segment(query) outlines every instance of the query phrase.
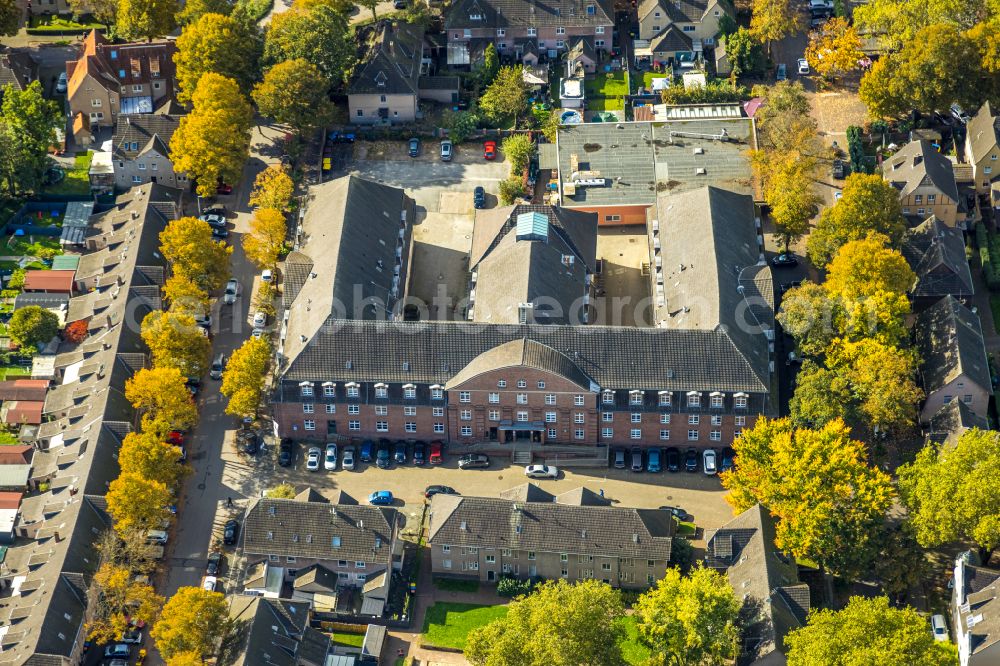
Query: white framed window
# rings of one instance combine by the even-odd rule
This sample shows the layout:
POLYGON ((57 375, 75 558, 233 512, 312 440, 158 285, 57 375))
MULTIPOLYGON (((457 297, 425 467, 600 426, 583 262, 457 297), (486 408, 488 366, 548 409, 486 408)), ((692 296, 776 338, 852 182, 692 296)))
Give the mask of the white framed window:
POLYGON ((308 414, 314 414, 314 403, 305 403, 302 405, 303 413, 308 414))
POLYGON ((690 407, 699 407, 701 404, 701 394, 697 392, 692 392, 687 394, 687 405, 690 407))
POLYGON ((503 389, 501 388, 506 388, 507 384, 506 380, 500 379, 497 383, 497 387, 503 389))
POLYGON ((137 165, 139 170, 146 170, 146 164, 142 162, 138 162, 137 165))
POLYGON ((574 430, 574 438, 577 440, 583 440, 585 436, 585 433, 583 429, 578 429, 574 430))
POLYGON ((710 440, 713 441, 721 441, 721 431, 715 430, 714 430, 710 432, 710 440))
POLYGON ((928 194, 927 197, 927 203, 930 204, 934 204, 936 201, 936 194, 928 194))
POLYGON ((659 439, 665 441, 669 440, 670 438, 670 431, 668 430, 660 430, 659 433, 659 439))
POLYGON ((529 413, 526 411, 517 411, 516 414, 516 420, 519 422, 527 422, 529 419, 529 413))
POLYGON ((696 29, 696 27, 691 25, 686 25, 684 26, 683 27, 683 32, 694 32, 696 29))
POLYGON ((614 391, 605 391, 602 395, 602 402, 605 404, 614 404, 614 391))
POLYGON ((416 407, 414 406, 404 406, 404 416, 415 416, 416 414, 416 407))
POLYGON ((738 438, 742 436, 742 430, 737 429, 737 430, 734 431, 734 438, 738 438))
POLYGON ((388 432, 389 428, 388 423, 389 422, 380 420, 376 422, 376 432, 388 432))
POLYGON ((574 423, 581 424, 585 423, 585 414, 582 412, 575 412, 573 419, 574 423))
POLYGON ((737 408, 743 409, 747 408, 748 404, 748 397, 744 394, 737 394, 734 398, 734 406, 737 408))
POLYGON ((557 405, 557 396, 554 394, 545 394, 545 405, 557 405))
POLYGON ((500 414, 499 410, 489 410, 488 417, 490 421, 500 421, 500 414))
POLYGON ((670 424, 671 422, 671 414, 667 413, 661 413, 660 416, 660 423, 663 424, 670 424))
POLYGON ((443 388, 437 387, 431 389, 431 398, 437 400, 443 399, 444 395, 443 388))
POLYGON ((536 28, 532 27, 528 27, 527 30, 527 36, 536 36, 537 32, 536 28))
POLYGON ((132 178, 132 182, 135 183, 141 183, 141 177, 136 175, 133 175, 132 178))
POLYGON ((630 438, 634 440, 638 440, 642 438, 642 429, 630 429, 630 438))
POLYGON ((630 423, 642 423, 642 412, 631 412, 630 417, 630 423))
POLYGON ((613 438, 613 428, 602 428, 601 435, 603 439, 609 439, 613 438))
POLYGON ((388 388, 385 384, 375 385, 375 397, 378 398, 383 399, 388 397, 388 388))
POLYGON ((528 393, 516 393, 516 403, 522 405, 528 403, 528 393))
POLYGON ((688 425, 700 425, 700 415, 696 414, 688 414, 688 425))
POLYGON ((722 416, 720 415, 712 415, 711 418, 711 425, 716 426, 721 426, 722 424, 722 416))
POLYGON ((494 564, 496 560, 495 555, 486 555, 485 558, 485 562, 488 564, 494 564))
POLYGON ((360 410, 360 408, 358 404, 352 404, 348 405, 348 414, 355 415, 359 414, 360 410))
POLYGON ((735 418, 734 416, 735 425, 738 426, 745 426, 746 424, 746 416, 736 416, 735 418))
POLYGON ((553 428, 551 428, 547 430, 547 438, 550 440, 555 440, 557 437, 557 430, 553 428))
POLYGON ((630 405, 643 405, 643 393, 640 391, 630 391, 629 396, 629 401, 630 405))
POLYGON ((565 27, 561 26, 557 26, 556 29, 556 34, 559 35, 565 35, 566 31, 565 27))
POLYGON ((355 398, 359 397, 359 386, 355 384, 351 384, 346 386, 346 394, 348 398, 355 398))
POLYGON ((323 387, 323 393, 325 397, 335 397, 335 385, 325 384, 323 387))
POLYGON ((722 408, 724 405, 724 401, 723 396, 719 394, 711 395, 710 402, 711 408, 722 408))
POLYGON ((460 410, 460 420, 465 421, 471 421, 472 417, 472 413, 471 410, 460 410))
POLYGON ((448 559, 444 559, 442 562, 442 567, 445 569, 451 569, 452 567, 452 560, 448 559))
POLYGON ((414 422, 404 422, 404 431, 408 433, 415 433, 417 430, 417 424, 414 422))
POLYGON ((605 45, 605 40, 601 39, 597 39, 596 41, 595 39, 595 47, 599 49, 604 47, 605 45))
POLYGON ((460 432, 461 436, 466 437, 472 437, 472 426, 462 426, 460 432))
POLYGON ((693 430, 688 430, 688 440, 691 441, 697 441, 699 438, 699 430, 695 430, 691 429, 693 430))
POLYGON ((348 423, 349 430, 354 431, 360 431, 360 421, 356 420, 350 420, 348 423))
POLYGON ((443 423, 434 423, 433 426, 433 432, 437 434, 439 434, 444 433, 445 429, 445 427, 443 423))
POLYGON ((102 100, 98 98, 93 98, 92 97, 91 102, 93 108, 98 108, 102 107, 102 100))
POLYGON ((574 398, 574 405, 577 406, 584 406, 585 404, 585 396, 583 395, 575 395, 574 398))
POLYGON ((496 32, 497 37, 501 37, 505 36, 505 30, 503 29, 497 29, 496 32))
POLYGON ((488 394, 488 403, 496 404, 500 402, 500 394, 497 392, 492 392, 488 394))
POLYGON ((375 416, 386 416, 388 412, 388 409, 386 405, 374 405, 375 416))
POLYGON ((613 412, 602 412, 602 421, 605 422, 613 422, 613 412))
POLYGON ((658 394, 658 404, 661 406, 671 406, 671 393, 669 392, 663 391, 658 394))
POLYGON ((330 414, 335 414, 336 412, 336 405, 331 403, 327 403, 329 404, 325 404, 325 413, 330 414))
POLYGON ((523 379, 519 379, 516 384, 518 389, 519 388, 526 388, 527 382, 523 379))
POLYGON ((300 385, 300 395, 303 397, 312 397, 314 392, 313 391, 313 385, 310 383, 304 383, 300 385))
POLYGON ((315 422, 316 421, 307 419, 308 420, 304 420, 304 429, 308 431, 312 431, 315 430, 315 422))
POLYGON ((557 420, 557 413, 550 411, 545 413, 545 422, 550 423, 555 423, 557 420))
POLYGON ((442 407, 432 407, 432 416, 437 417, 443 417, 444 415, 444 408, 442 407))
POLYGON ((988 167, 984 167, 984 174, 991 174, 992 170, 992 167, 986 166, 988 167))
POLYGON ((471 392, 467 391, 460 391, 459 394, 459 402, 464 403, 471 403, 471 392))
POLYGON ((136 93, 140 93, 144 90, 142 84, 133 84, 132 88, 132 92, 136 93))
POLYGON ((602 35, 603 35, 605 31, 604 26, 598 26, 596 27, 595 28, 595 34, 602 35))
POLYGON ((541 380, 537 381, 536 385, 538 389, 542 389, 546 388, 546 384, 544 380, 541 380))
POLYGON ((558 49, 564 48, 565 44, 564 41, 560 40, 557 40, 556 43, 556 48, 560 48, 558 49))
POLYGON ((409 385, 404 386, 404 399, 416 399, 416 390, 415 386, 409 385))

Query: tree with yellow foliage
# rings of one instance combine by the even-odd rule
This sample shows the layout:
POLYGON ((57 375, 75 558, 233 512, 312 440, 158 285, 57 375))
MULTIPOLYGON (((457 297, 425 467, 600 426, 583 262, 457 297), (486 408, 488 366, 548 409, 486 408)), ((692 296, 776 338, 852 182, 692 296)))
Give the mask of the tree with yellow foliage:
POLYGON ((137 41, 141 39, 150 39, 167 35, 172 31, 175 25, 175 15, 178 10, 178 0, 118 0, 115 15, 115 27, 117 36, 128 41, 137 41))
POLYGON ((294 182, 282 165, 270 165, 256 176, 253 189, 249 198, 249 204, 256 208, 269 208, 284 211, 288 206, 294 192, 294 182))
POLYGON ((170 304, 170 310, 180 312, 203 315, 209 312, 209 297, 206 291, 197 285, 188 275, 175 273, 168 278, 162 290, 163 296, 170 304))
POLYGON ((845 72, 856 68, 858 60, 862 57, 860 38, 855 28, 844 18, 836 17, 828 20, 810 34, 805 56, 812 69, 827 79, 833 79, 845 72))
POLYGON ((207 335, 196 323, 192 316, 180 313, 155 311, 148 314, 144 319, 141 326, 141 337, 151 351, 154 367, 175 368, 185 377, 200 377, 206 369, 211 345, 207 335))
POLYGON ((181 476, 187 468, 178 464, 181 454, 179 447, 166 442, 155 432, 133 432, 126 435, 119 452, 119 464, 123 472, 132 473, 144 478, 160 482, 172 489, 176 489, 181 476))
POLYGON ((164 420, 170 428, 184 430, 194 425, 198 419, 197 409, 186 386, 186 379, 176 367, 156 367, 141 369, 125 382, 125 396, 142 415, 143 430, 147 428, 147 423, 157 420, 164 420))
POLYGON ((191 113, 184 115, 171 139, 170 147, 175 169, 186 173, 197 180, 197 192, 201 197, 214 195, 218 181, 231 183, 239 181, 249 151, 252 108, 241 92, 236 81, 213 72, 207 72, 201 76, 193 93, 193 107, 191 113))
MULTIPOLYGON (((162 254, 170 264, 174 276, 178 276, 192 283, 199 289, 206 291, 221 288, 229 277, 228 261, 233 248, 213 239, 211 228, 205 221, 192 217, 183 217, 169 223, 159 237, 162 254)), ((178 293, 187 293, 181 291, 178 286, 178 293)))
POLYGON ((770 46, 772 42, 781 40, 786 36, 802 30, 803 24, 802 15, 797 4, 789 0, 752 0, 752 9, 750 31, 760 42, 766 45, 768 54, 770 54, 770 46))
MULTIPOLYGON (((239 85, 240 91, 249 92, 251 83, 255 77, 261 48, 260 40, 251 27, 246 25, 235 17, 224 15, 230 12, 207 11, 189 21, 176 41, 177 50, 174 56, 176 79, 178 83, 177 99, 183 103, 190 102, 201 79, 207 73, 214 73, 232 80, 239 85)), ((185 2, 185 13, 190 8, 192 12, 202 11, 185 2)))
POLYGON ((167 507, 172 503, 174 496, 172 491, 165 483, 123 470, 119 477, 110 483, 105 497, 108 513, 113 517, 115 530, 122 534, 137 530, 158 529, 161 522, 168 517, 167 507))
POLYGON ((271 208, 258 208, 250 222, 250 233, 243 235, 243 247, 247 258, 261 269, 274 269, 284 245, 287 230, 285 216, 278 210, 271 208))
POLYGON ((88 602, 87 611, 89 618, 86 625, 87 639, 98 644, 109 643, 119 640, 122 634, 128 627, 130 621, 149 624, 156 620, 165 600, 154 592, 152 585, 136 582, 133 573, 128 567, 105 561, 94 575, 88 594, 88 602))
POLYGON ((301 57, 279 62, 266 72, 262 81, 252 90, 252 97, 262 115, 273 118, 276 122, 289 125, 301 138, 307 131, 323 126, 330 118, 333 109, 328 94, 329 82, 316 66, 301 57))
POLYGON ((262 401, 265 381, 271 354, 271 345, 269 339, 264 337, 259 338, 251 337, 238 349, 234 351, 223 374, 221 393, 230 399, 226 407, 226 413, 239 417, 249 417, 257 415, 262 401))
POLYGON ((183 651, 175 654, 170 658, 165 660, 166 666, 203 666, 204 662, 197 651, 183 651))
POLYGON ((211 592, 198 587, 181 587, 166 603, 158 621, 153 627, 151 634, 161 655, 169 663, 189 652, 203 660, 212 656, 216 651, 218 642, 228 634, 231 625, 225 596, 218 592, 211 592))

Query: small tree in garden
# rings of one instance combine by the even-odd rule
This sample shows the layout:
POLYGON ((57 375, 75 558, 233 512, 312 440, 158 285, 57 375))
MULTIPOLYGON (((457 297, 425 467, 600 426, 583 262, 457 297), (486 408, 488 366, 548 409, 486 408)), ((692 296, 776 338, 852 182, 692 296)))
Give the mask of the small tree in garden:
POLYGON ((63 332, 63 339, 72 343, 78 343, 83 341, 88 335, 88 319, 74 321, 67 325, 63 332))

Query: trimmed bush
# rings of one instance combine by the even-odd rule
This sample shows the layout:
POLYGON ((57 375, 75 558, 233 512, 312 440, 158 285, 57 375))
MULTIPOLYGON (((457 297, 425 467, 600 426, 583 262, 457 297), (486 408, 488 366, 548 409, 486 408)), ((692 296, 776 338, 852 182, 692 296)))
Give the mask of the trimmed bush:
POLYGON ((511 577, 501 577, 497 584, 497 593, 498 595, 510 598, 530 593, 534 585, 531 580, 522 580, 511 577))

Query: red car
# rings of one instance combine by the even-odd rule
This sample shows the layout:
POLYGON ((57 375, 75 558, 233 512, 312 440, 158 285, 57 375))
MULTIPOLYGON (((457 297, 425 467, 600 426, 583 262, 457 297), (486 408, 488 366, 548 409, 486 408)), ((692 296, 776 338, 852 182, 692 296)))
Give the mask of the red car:
POLYGON ((173 445, 179 446, 183 445, 184 439, 183 435, 180 431, 171 431, 167 437, 167 442, 173 445))
POLYGON ((224 183, 220 182, 217 187, 217 194, 226 195, 231 194, 233 190, 232 186, 224 183))
POLYGON ((429 465, 439 465, 443 463, 442 452, 442 443, 439 441, 434 441, 430 443, 429 465))
POLYGON ((491 140, 484 142, 484 158, 487 160, 494 160, 496 157, 496 142, 491 140))

